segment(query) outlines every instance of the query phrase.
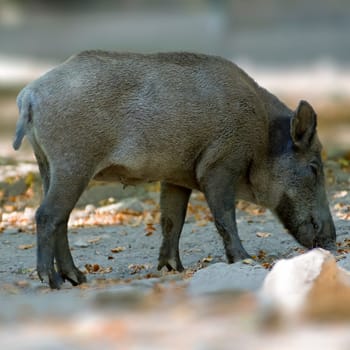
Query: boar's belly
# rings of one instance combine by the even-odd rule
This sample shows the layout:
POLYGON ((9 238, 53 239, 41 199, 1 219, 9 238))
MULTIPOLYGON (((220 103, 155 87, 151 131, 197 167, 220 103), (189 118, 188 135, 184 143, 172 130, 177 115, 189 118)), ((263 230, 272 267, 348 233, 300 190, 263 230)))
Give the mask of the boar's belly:
POLYGON ((99 171, 94 177, 95 180, 99 181, 116 182, 120 182, 126 185, 136 185, 141 183, 150 182, 163 181, 188 188, 194 189, 198 189, 198 184, 195 178, 194 174, 189 172, 171 169, 165 169, 165 171, 158 171, 156 174, 152 172, 145 169, 141 170, 131 170, 124 166, 120 165, 111 165, 99 171))
POLYGON ((150 182, 157 181, 157 179, 149 179, 141 174, 134 173, 129 171, 126 167, 119 165, 113 165, 105 168, 98 172, 94 177, 95 180, 99 181, 116 182, 120 182, 127 185, 134 185, 145 182, 150 182))

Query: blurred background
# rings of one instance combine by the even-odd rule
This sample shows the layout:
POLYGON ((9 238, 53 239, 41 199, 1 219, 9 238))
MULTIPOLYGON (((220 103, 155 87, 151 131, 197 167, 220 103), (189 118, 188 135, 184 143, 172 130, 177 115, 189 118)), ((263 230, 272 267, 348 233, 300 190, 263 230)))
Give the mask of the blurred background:
POLYGON ((63 0, 56 1, 37 0, 0 0, 0 157, 34 159, 27 143, 20 153, 12 151, 11 142, 17 116, 16 95, 23 86, 72 54, 85 49, 99 49, 146 52, 178 50, 200 52, 223 56, 237 63, 260 84, 278 96, 294 109, 299 99, 305 99, 312 103, 319 115, 319 130, 322 141, 329 155, 348 153, 350 149, 350 8, 350 2, 346 0, 183 0, 63 0))

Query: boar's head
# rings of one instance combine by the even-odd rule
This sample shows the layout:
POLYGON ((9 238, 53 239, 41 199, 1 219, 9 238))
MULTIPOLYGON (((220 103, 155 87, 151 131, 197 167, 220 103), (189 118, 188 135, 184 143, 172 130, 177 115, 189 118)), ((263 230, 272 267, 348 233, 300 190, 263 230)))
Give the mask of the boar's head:
POLYGON ((279 135, 271 142, 274 149, 270 152, 269 177, 267 189, 269 196, 270 207, 286 228, 295 238, 299 243, 308 248, 320 247, 331 250, 335 249, 336 233, 327 198, 325 187, 325 179, 321 155, 322 147, 316 133, 317 117, 311 105, 302 100, 291 119, 284 123, 285 127, 270 131, 270 135, 279 135))

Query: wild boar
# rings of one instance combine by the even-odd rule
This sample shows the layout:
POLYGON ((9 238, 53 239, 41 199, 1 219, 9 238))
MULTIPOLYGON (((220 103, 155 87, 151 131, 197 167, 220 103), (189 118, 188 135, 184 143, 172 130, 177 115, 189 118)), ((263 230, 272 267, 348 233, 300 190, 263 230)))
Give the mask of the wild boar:
POLYGON ((267 207, 277 216, 297 241, 306 247, 334 248, 336 234, 326 195, 320 143, 316 132, 317 120, 316 114, 309 103, 301 101, 294 112, 273 95, 261 87, 235 64, 223 58, 200 54, 186 53, 135 54, 99 51, 85 51, 74 56, 27 86, 20 93, 17 100, 20 113, 13 145, 17 151, 25 134, 32 145, 40 169, 45 197, 36 213, 37 235, 37 268, 40 279, 47 280, 52 288, 58 288, 65 279, 76 285, 86 281, 85 275, 74 265, 67 237, 67 224, 71 211, 91 179, 118 181, 126 185, 161 180, 161 224, 163 239, 159 256, 159 268, 183 270, 178 245, 190 195, 193 188, 204 193, 218 230, 222 238, 229 263, 248 257, 237 233, 235 214, 235 200, 242 199, 267 207))

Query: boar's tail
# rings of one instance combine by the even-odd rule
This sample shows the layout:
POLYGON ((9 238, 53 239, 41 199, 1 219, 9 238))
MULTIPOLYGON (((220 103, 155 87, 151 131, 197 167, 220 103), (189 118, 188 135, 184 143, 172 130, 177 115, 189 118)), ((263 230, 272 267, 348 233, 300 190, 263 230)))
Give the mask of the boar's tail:
POLYGON ((20 148, 22 141, 26 133, 28 126, 32 121, 32 106, 30 94, 26 93, 23 89, 17 99, 17 103, 19 111, 19 118, 16 125, 16 129, 13 143, 13 147, 16 151, 20 148))

